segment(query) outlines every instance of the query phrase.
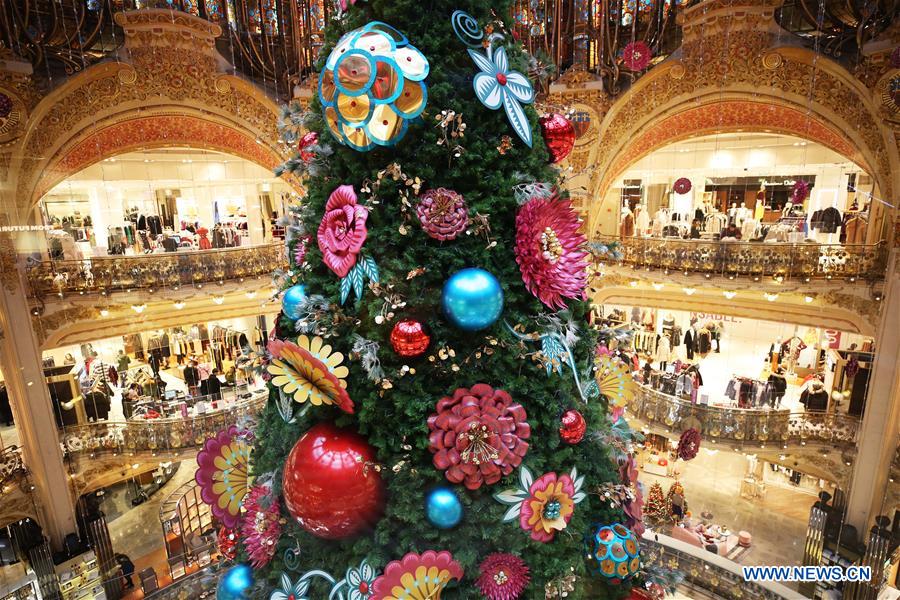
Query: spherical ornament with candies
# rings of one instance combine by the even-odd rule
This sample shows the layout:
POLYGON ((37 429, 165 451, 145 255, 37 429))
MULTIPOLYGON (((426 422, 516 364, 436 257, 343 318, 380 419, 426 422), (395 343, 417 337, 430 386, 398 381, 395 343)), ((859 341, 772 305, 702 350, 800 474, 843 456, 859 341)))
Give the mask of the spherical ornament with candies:
POLYGON ((339 142, 359 151, 368 151, 378 146, 393 146, 406 134, 409 121, 419 116, 426 106, 427 90, 424 81, 429 71, 429 63, 423 54, 411 44, 403 34, 385 23, 373 21, 344 35, 338 42, 328 57, 319 78, 318 93, 329 130, 339 142))
POLYGON ((590 539, 589 559, 595 568, 594 572, 608 580, 613 584, 619 584, 635 575, 640 570, 639 546, 635 534, 623 525, 617 523, 609 526, 599 526, 593 532, 590 539))
POLYGON ((429 346, 431 338, 427 333, 423 324, 419 321, 412 319, 405 319, 396 323, 393 328, 390 335, 390 342, 393 349, 400 357, 407 358, 415 358, 424 354, 429 346))
POLYGON ((423 229, 430 237, 442 241, 452 240, 465 231, 468 224, 468 210, 463 196, 452 190, 441 188, 426 190, 416 208, 416 212, 423 229))
POLYGON ((310 131, 302 136, 298 144, 298 151, 301 159, 306 162, 310 161, 315 157, 315 153, 307 149, 317 144, 319 140, 318 133, 314 131, 310 131))
POLYGON ((457 272, 448 279, 443 288, 442 303, 444 313, 453 325, 465 331, 478 331, 493 325, 499 317, 503 308, 503 291, 497 278, 486 270, 475 268, 467 268, 457 272))
POLYGON ((240 564, 229 569, 222 577, 219 581, 216 592, 216 600, 244 600, 249 598, 249 594, 254 582, 253 571, 248 565, 240 564))
POLYGON ((426 511, 426 517, 431 524, 440 529, 449 529, 455 527, 462 520, 463 508, 459 498, 453 490, 446 487, 440 487, 431 491, 426 497, 425 505, 426 511))
POLYGON ((561 439, 566 443, 572 445, 577 444, 583 439, 586 432, 586 421, 580 412, 571 408, 563 414, 560 420, 559 434, 561 439))
POLYGON ((283 475, 283 496, 287 510, 304 530, 323 539, 346 539, 375 525, 382 515, 385 501, 385 490, 379 467, 375 462, 375 451, 361 435, 326 422, 315 425, 298 440, 286 458, 283 475))
POLYGON ((549 113, 539 117, 539 122, 544 140, 550 155, 552 163, 558 163, 567 157, 574 147, 576 136, 574 125, 568 119, 562 115, 557 113, 549 113))

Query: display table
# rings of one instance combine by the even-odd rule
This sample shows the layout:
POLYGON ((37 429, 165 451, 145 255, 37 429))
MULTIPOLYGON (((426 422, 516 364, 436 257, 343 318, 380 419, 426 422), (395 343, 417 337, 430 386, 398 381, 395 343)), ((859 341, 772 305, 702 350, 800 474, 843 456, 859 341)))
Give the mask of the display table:
POLYGON ((652 455, 643 466, 643 471, 652 474, 664 477, 668 476, 668 464, 659 464, 659 457, 656 455, 652 455))

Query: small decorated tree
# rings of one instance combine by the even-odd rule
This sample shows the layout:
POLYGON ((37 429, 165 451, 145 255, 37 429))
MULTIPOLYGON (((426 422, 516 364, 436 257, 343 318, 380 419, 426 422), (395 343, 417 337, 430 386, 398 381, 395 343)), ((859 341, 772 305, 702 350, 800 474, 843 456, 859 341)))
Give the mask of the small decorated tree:
POLYGON ((644 517, 654 521, 661 521, 667 519, 670 514, 661 484, 656 482, 651 485, 644 507, 644 517))

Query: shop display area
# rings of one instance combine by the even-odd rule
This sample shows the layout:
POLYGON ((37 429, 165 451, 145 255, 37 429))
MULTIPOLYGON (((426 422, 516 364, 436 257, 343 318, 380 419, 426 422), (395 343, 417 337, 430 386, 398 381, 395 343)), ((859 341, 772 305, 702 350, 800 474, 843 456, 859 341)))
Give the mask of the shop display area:
POLYGON ((609 235, 714 241, 749 241, 762 243, 811 241, 826 244, 872 244, 880 239, 877 229, 882 209, 871 202, 874 185, 872 178, 849 160, 820 145, 793 137, 763 133, 732 133, 699 137, 662 148, 635 163, 623 175, 618 186, 610 191, 604 201, 619 208, 601 217, 601 231, 609 235))
POLYGON ((617 348, 630 362, 641 385, 678 399, 702 405, 749 409, 786 410, 793 412, 826 411, 860 417, 863 411, 874 356, 873 341, 861 335, 834 330, 721 315, 651 308, 605 305, 592 308, 592 321, 598 326, 608 326, 631 334, 631 342, 617 348))
POLYGON ((40 207, 44 224, 53 228, 46 232, 46 243, 38 246, 48 249, 49 258, 70 260, 98 256, 205 250, 257 245, 283 238, 284 230, 278 221, 291 197, 289 186, 262 167, 243 159, 215 152, 192 149, 166 149, 127 153, 101 161, 59 183, 41 198, 40 207))

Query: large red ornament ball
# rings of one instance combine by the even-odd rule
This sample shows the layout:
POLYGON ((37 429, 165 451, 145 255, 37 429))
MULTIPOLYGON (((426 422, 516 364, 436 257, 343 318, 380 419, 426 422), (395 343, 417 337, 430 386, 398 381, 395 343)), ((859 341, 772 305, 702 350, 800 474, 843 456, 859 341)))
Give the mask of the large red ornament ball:
POLYGON ((380 474, 375 468, 375 451, 361 435, 348 430, 340 429, 329 423, 320 423, 308 430, 294 445, 285 462, 283 478, 283 495, 287 509, 303 529, 322 539, 341 539, 349 537, 375 525, 382 516, 385 502, 385 488, 380 474))
POLYGON ((560 437, 564 442, 573 445, 579 443, 583 438, 586 432, 586 421, 579 411, 571 409, 562 414, 559 431, 560 437))
POLYGON ((414 358, 420 356, 426 352, 430 342, 430 337, 427 333, 423 324, 419 321, 412 319, 405 319, 396 323, 393 328, 390 335, 390 343, 395 352, 400 356, 406 358, 414 358))
POLYGON ((544 140, 550 154, 552 163, 558 163, 567 157, 574 147, 576 136, 574 125, 565 117, 557 113, 549 113, 539 117, 539 122, 544 140))
POLYGON ((310 131, 302 136, 298 144, 298 151, 302 160, 308 162, 315 157, 315 153, 311 151, 307 150, 307 148, 318 143, 318 133, 314 131, 310 131))

